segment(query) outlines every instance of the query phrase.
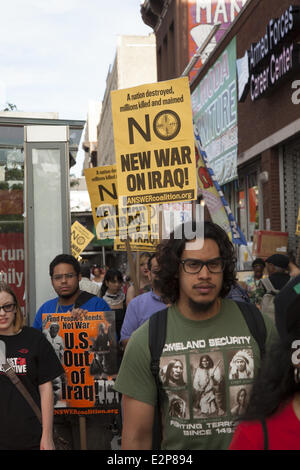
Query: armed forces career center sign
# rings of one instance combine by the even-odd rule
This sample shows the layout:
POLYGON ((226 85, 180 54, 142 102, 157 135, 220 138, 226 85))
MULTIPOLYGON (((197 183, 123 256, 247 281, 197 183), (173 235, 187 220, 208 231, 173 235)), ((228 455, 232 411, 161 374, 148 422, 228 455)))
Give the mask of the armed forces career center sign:
POLYGON ((118 187, 118 194, 127 205, 138 204, 153 204, 193 200, 197 198, 194 142, 192 112, 188 77, 173 80, 144 85, 128 89, 124 89, 111 92, 118 187))

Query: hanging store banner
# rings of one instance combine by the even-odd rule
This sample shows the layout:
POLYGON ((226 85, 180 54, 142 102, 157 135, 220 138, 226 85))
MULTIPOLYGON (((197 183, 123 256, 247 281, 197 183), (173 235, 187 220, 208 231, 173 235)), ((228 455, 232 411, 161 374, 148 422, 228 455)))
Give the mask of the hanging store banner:
POLYGON ((212 169, 220 185, 223 185, 237 178, 237 151, 238 145, 237 122, 237 103, 236 80, 236 39, 234 38, 202 80, 192 94, 192 105, 194 121, 198 129, 203 147, 208 156, 209 165, 212 169))
POLYGON ((76 258, 80 257, 79 256, 86 247, 94 238, 94 234, 92 233, 81 224, 77 221, 75 221, 72 226, 71 229, 71 247, 72 255, 76 258))
POLYGON ((110 239, 114 240, 114 251, 127 251, 124 240, 128 238, 131 246, 132 251, 155 251, 159 236, 158 219, 158 212, 155 206, 138 205, 122 206, 122 199, 118 197, 117 186, 117 178, 116 165, 107 166, 91 168, 84 170, 87 186, 91 202, 93 217, 97 238, 101 240, 110 239))
POLYGON ((115 312, 88 312, 83 320, 77 320, 70 314, 55 313, 43 315, 43 332, 53 347, 65 370, 65 374, 56 379, 53 384, 55 404, 55 414, 60 415, 65 414, 69 415, 72 407, 72 414, 86 414, 87 409, 92 409, 94 414, 118 414, 119 395, 114 390, 114 383, 118 370, 118 361, 115 328, 115 312))
MULTIPOLYGON (((219 28, 215 36, 211 42, 207 47, 205 51, 205 55, 210 53, 213 49, 221 40, 235 18, 239 13, 247 0, 188 0, 188 20, 189 42, 189 60, 193 57, 197 50, 204 42, 210 32, 216 24, 221 23, 219 28)), ((196 76, 202 65, 201 58, 196 64, 190 75, 191 80, 196 76)))
POLYGON ((180 201, 188 201, 196 199, 195 153, 194 146, 191 100, 188 78, 184 77, 172 80, 139 86, 134 88, 111 91, 118 188, 119 197, 125 200, 127 205, 140 204, 155 204, 180 201))
POLYGON ((210 168, 207 155, 202 146, 200 137, 196 127, 194 127, 195 135, 196 156, 197 162, 197 176, 199 188, 209 211, 212 221, 222 227, 226 232, 233 243, 240 245, 247 245, 247 242, 236 221, 226 200, 212 169, 210 168))

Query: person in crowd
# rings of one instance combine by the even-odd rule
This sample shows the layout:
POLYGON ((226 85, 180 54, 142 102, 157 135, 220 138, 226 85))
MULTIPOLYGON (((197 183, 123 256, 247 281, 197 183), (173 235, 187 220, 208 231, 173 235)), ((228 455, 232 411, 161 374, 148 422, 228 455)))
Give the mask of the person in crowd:
MULTIPOLYGON (((138 257, 139 268, 138 283, 139 281, 138 292, 140 294, 147 292, 151 289, 151 286, 149 282, 148 271, 148 261, 151 256, 149 253, 145 252, 138 257)), ((136 296, 135 287, 133 284, 128 287, 126 295, 126 306, 128 306, 129 302, 136 296)))
POLYGON ((227 297, 233 300, 243 302, 250 303, 250 299, 247 290, 237 281, 235 281, 227 297))
MULTIPOLYGON (((80 290, 79 283, 81 279, 80 265, 77 259, 71 255, 67 254, 59 254, 51 262, 49 266, 49 272, 53 288, 58 296, 47 301, 38 309, 33 323, 33 327, 39 330, 43 330, 43 314, 55 314, 57 315, 70 313, 77 318, 86 312, 95 312, 110 311, 110 308, 104 300, 87 292, 80 290)), ((79 423, 78 416, 65 416, 55 416, 54 422, 61 436, 70 443, 72 450, 80 450, 80 442, 79 423)), ((97 449, 98 441, 97 435, 101 427, 101 421, 99 416, 87 416, 87 444, 89 449, 97 449)))
POLYGON ((91 281, 90 278, 90 269, 88 265, 84 264, 80 265, 81 278, 79 282, 79 286, 80 290, 84 291, 89 292, 99 297, 100 297, 100 289, 101 289, 96 283, 91 281))
POLYGON ((92 279, 91 279, 93 283, 95 283, 98 287, 100 289, 102 285, 105 274, 105 269, 101 268, 99 265, 95 265, 93 268, 92 275, 93 273, 92 279))
POLYGON ((300 450, 300 314, 300 276, 297 276, 284 286, 275 299, 275 319, 279 337, 267 356, 258 375, 255 380, 247 409, 236 429, 230 446, 230 450, 300 450))
POLYGON ((262 298, 265 292, 264 288, 262 287, 260 282, 264 275, 265 263, 262 258, 256 258, 252 263, 253 274, 245 278, 245 283, 246 287, 249 297, 250 301, 255 304, 259 309, 260 307, 262 298))
MULTIPOLYGON (((266 259, 266 267, 268 275, 268 278, 276 290, 281 290, 286 284, 290 279, 290 275, 288 274, 289 260, 288 256, 280 254, 274 254, 266 259)), ((262 279, 261 283, 264 287, 264 279, 262 279)))
POLYGON ((126 305, 125 294, 123 290, 123 278, 122 274, 119 270, 113 269, 109 269, 106 273, 103 282, 100 293, 100 295, 106 302, 109 306, 111 310, 115 312, 116 331, 117 337, 117 341, 121 340, 120 339, 121 326, 122 326, 126 309, 126 305))
POLYGON ((296 276, 300 275, 300 269, 296 261, 295 257, 291 251, 289 254, 288 252, 289 262, 288 269, 290 277, 292 278, 296 276))
MULTIPOLYGON (((230 350, 237 347, 237 342, 247 344, 247 348, 252 350, 256 371, 259 366, 261 358, 258 345, 251 333, 240 309, 234 301, 225 298, 229 292, 236 277, 235 266, 234 248, 225 231, 219 226, 211 222, 204 222, 204 240, 197 237, 197 224, 193 221, 178 226, 168 239, 158 246, 156 254, 159 270, 157 275, 162 297, 172 303, 167 312, 166 336, 160 362, 175 352, 180 355, 187 368, 187 382, 185 386, 185 396, 193 397, 193 388, 191 366, 195 354, 210 354, 212 350, 218 359, 216 366, 225 372, 229 365, 230 350)), ((152 449, 152 431, 158 392, 155 379, 150 368, 151 360, 148 335, 151 318, 135 331, 127 345, 114 388, 122 394, 123 418, 122 449, 152 449)), ((171 449, 182 450, 227 449, 231 439, 231 432, 219 432, 223 425, 229 426, 230 409, 224 410, 222 416, 218 416, 218 425, 211 428, 209 433, 194 434, 184 433, 181 424, 168 414, 168 400, 162 392, 160 403, 162 426, 162 437, 161 448, 165 450, 171 449)), ((204 416, 195 416, 191 404, 186 407, 192 411, 185 421, 186 425, 197 423, 198 427, 206 428, 204 416)), ((275 327, 268 318, 264 318, 267 334, 265 346, 267 351, 276 333, 275 327)), ((230 378, 224 374, 224 394, 229 394, 230 378)), ((246 379, 248 384, 252 380, 246 379)))
POLYGON ((166 308, 166 304, 161 300, 160 293, 159 284, 156 280, 159 268, 155 254, 152 254, 148 261, 148 277, 152 287, 151 290, 132 299, 127 307, 125 316, 121 331, 121 341, 123 348, 125 348, 133 332, 147 320, 154 313, 166 308))
POLYGON ((63 374, 64 370, 53 348, 42 333, 31 327, 25 326, 24 317, 21 311, 16 295, 10 286, 1 281, 0 286, 0 341, 6 348, 1 348, 2 352, 15 371, 18 377, 31 395, 41 411, 42 417, 42 425, 39 421, 31 407, 16 387, 0 368, 0 391, 1 395, 0 408, 0 450, 54 450, 53 435, 53 393, 52 380, 63 374))
POLYGON ((264 290, 260 305, 262 313, 269 316, 275 322, 275 314, 274 301, 275 297, 291 278, 287 272, 288 271, 289 259, 287 256, 280 254, 275 254, 266 259, 266 263, 267 271, 269 276, 265 278, 261 279, 260 283, 264 290))
POLYGON ((93 312, 96 311, 109 311, 110 309, 107 303, 102 299, 91 294, 86 296, 87 300, 81 304, 80 308, 75 308, 76 303, 80 295, 83 291, 80 290, 79 283, 81 279, 80 266, 79 262, 72 255, 64 254, 60 254, 55 257, 50 264, 49 268, 49 272, 53 288, 58 296, 45 302, 38 310, 33 323, 33 327, 42 330, 42 315, 48 313, 55 313, 60 314, 70 312, 74 315, 79 314, 85 310, 93 312))
POLYGON ((106 273, 103 282, 102 287, 101 285, 100 295, 111 308, 112 310, 119 309, 123 309, 124 307, 125 296, 124 292, 122 288, 123 284, 123 278, 122 274, 119 270, 113 269, 109 269, 106 273))

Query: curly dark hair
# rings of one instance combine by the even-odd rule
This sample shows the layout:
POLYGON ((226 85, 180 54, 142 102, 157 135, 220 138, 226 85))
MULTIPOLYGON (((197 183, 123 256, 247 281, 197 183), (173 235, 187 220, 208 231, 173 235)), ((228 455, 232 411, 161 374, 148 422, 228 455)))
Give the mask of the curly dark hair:
MULTIPOLYGON (((157 280, 160 290, 162 299, 168 302, 176 302, 179 298, 179 279, 178 275, 179 271, 181 256, 185 248, 186 243, 192 240, 186 236, 194 232, 196 238, 196 221, 184 223, 178 227, 170 234, 170 238, 158 245, 156 255, 157 260, 159 267, 159 271, 157 275, 157 280)), ((220 294, 221 297, 226 297, 235 281, 236 277, 236 259, 234 253, 234 248, 226 233, 221 227, 214 223, 209 221, 204 221, 204 239, 212 239, 219 245, 220 255, 225 261, 225 268, 223 274, 223 282, 220 294)))

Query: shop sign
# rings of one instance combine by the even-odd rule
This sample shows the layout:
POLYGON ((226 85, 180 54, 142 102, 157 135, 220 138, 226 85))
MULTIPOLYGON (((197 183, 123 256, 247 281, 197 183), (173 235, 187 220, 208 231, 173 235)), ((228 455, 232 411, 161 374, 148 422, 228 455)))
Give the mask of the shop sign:
MULTIPOLYGON (((240 12, 245 4, 247 0, 188 0, 188 39, 189 59, 192 59, 198 49, 204 42, 211 31, 216 24, 219 24, 219 28, 211 41, 205 51, 205 55, 210 53, 213 48, 220 42, 232 23, 240 12)), ((203 64, 200 56, 198 61, 194 66, 190 73, 190 80, 196 77, 203 64)))
POLYGON ((213 170, 216 178, 221 186, 237 178, 237 146, 238 142, 237 131, 237 103, 236 80, 236 39, 234 38, 228 46, 218 58, 201 81, 192 94, 192 105, 194 122, 200 135, 201 141, 207 155, 209 161, 209 165, 213 170))
POLYGON ((250 50, 245 51, 244 56, 236 61, 237 65, 238 87, 238 98, 241 103, 246 100, 249 90, 252 102, 263 96, 275 86, 283 81, 292 70, 294 71, 299 64, 298 58, 299 50, 299 45, 292 41, 293 33, 298 29, 300 22, 300 7, 292 5, 285 10, 279 18, 271 19, 266 27, 265 33, 260 40, 250 45, 250 50))

